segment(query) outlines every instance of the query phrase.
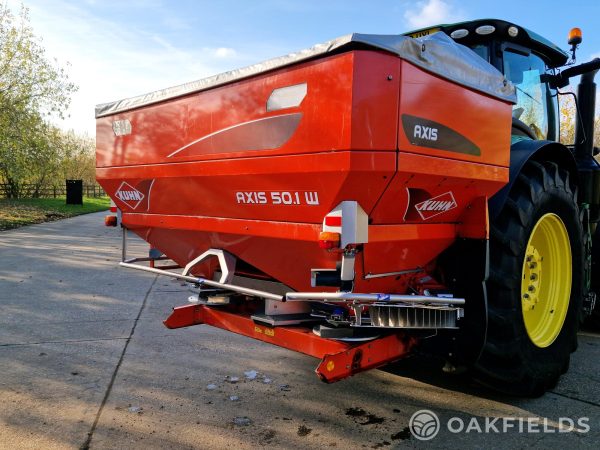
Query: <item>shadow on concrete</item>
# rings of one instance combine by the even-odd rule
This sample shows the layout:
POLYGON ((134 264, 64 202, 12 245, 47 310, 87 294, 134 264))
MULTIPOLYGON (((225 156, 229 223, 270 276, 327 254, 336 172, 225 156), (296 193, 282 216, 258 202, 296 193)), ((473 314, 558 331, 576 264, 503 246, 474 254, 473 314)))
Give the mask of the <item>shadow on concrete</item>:
MULTIPOLYGON (((151 290, 155 277, 116 268, 119 252, 119 234, 101 227, 101 215, 92 215, 0 233, 0 428, 0 442, 6 447, 79 448, 96 422, 90 448, 255 448, 259 446, 296 449, 334 447, 341 448, 458 447, 477 448, 593 446, 599 439, 598 425, 590 433, 524 434, 511 430, 503 435, 441 432, 433 441, 421 442, 410 436, 407 427, 411 415, 422 408, 437 412, 442 423, 455 416, 467 421, 474 417, 545 417, 555 422, 560 416, 573 417, 588 415, 599 423, 598 336, 584 334, 580 350, 574 357, 571 369, 554 392, 537 399, 516 399, 498 395, 471 382, 467 376, 453 377, 441 372, 442 361, 417 355, 380 370, 371 371, 328 386, 319 381, 313 372, 318 360, 206 326, 167 331, 161 323, 173 306, 184 304, 189 292, 174 281, 158 279, 151 290), (254 370, 259 373, 254 380, 246 379, 244 372, 254 370), (123 349, 129 339, 127 350, 119 366, 123 349)), ((136 250, 143 254, 146 247, 138 242, 136 250)))

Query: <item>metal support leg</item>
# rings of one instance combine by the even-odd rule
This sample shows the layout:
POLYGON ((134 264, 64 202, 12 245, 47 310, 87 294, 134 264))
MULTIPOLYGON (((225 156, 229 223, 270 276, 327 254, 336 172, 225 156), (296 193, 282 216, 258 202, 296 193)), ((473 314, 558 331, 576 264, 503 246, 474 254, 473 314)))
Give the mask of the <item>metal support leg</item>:
POLYGON ((352 252, 344 253, 342 257, 341 270, 341 281, 353 281, 355 277, 355 260, 356 254, 352 252))
POLYGON ((122 225, 121 224, 122 232, 122 262, 126 261, 127 259, 127 228, 122 225))

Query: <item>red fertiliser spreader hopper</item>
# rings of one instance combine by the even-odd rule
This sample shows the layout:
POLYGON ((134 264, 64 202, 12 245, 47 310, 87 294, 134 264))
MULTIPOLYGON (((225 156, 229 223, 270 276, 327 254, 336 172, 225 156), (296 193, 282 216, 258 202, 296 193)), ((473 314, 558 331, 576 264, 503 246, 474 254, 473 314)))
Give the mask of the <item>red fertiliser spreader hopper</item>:
POLYGON ((198 295, 191 304, 176 308, 164 324, 171 329, 204 323, 323 359, 316 373, 327 383, 402 358, 425 336, 437 335, 441 351, 456 362, 472 361, 479 354, 485 334, 485 304, 482 286, 485 279, 488 232, 488 199, 508 183, 513 88, 503 75, 469 49, 455 43, 442 32, 418 39, 403 36, 349 35, 297 53, 202 80, 97 107, 97 179, 119 209, 122 226, 147 241, 152 248, 150 258, 123 258, 122 266, 178 278, 199 286, 198 295), (156 261, 173 260, 162 268, 156 261))

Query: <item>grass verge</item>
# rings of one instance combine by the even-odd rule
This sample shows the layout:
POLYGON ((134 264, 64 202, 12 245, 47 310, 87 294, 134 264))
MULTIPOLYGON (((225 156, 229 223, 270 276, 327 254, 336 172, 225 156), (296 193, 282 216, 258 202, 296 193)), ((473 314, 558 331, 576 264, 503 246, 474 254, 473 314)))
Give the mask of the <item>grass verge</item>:
POLYGON ((59 198, 41 199, 0 199, 0 230, 6 230, 20 227, 26 225, 57 220, 83 214, 106 210, 110 208, 110 199, 106 197, 95 198, 89 197, 83 197, 83 205, 66 205, 66 201, 65 197, 57 197, 59 198))

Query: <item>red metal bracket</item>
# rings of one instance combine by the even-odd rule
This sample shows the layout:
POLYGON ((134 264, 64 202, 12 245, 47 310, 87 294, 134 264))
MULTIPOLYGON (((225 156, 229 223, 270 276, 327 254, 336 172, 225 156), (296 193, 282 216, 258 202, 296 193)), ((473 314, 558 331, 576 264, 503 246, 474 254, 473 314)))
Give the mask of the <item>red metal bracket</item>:
POLYGON ((379 338, 359 345, 349 346, 348 350, 332 354, 324 355, 321 362, 315 371, 321 380, 327 383, 332 383, 353 375, 357 373, 376 368, 400 359, 409 353, 416 340, 398 333, 379 338))
POLYGON ((209 325, 322 359, 316 371, 320 379, 327 383, 331 383, 364 371, 381 366, 401 358, 409 353, 416 340, 399 333, 390 335, 357 345, 353 345, 335 340, 322 338, 314 334, 310 328, 302 327, 268 327, 254 322, 249 316, 230 312, 218 308, 201 305, 187 305, 174 308, 173 312, 164 322, 165 326, 171 329, 185 327, 203 323, 209 325))

